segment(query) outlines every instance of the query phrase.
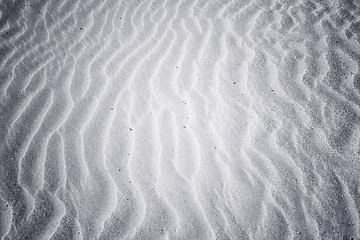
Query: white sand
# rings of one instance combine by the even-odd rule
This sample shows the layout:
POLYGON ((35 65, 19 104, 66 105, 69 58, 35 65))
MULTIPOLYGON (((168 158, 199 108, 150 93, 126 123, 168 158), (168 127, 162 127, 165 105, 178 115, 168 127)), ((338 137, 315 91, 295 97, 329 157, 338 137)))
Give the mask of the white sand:
POLYGON ((359 157, 360 113, 360 3, 354 0, 320 1, 228 0, 168 0, 152 1, 128 0, 52 1, 3 1, 0 5, 0 183, 0 237, 4 239, 360 239, 360 161, 359 157))

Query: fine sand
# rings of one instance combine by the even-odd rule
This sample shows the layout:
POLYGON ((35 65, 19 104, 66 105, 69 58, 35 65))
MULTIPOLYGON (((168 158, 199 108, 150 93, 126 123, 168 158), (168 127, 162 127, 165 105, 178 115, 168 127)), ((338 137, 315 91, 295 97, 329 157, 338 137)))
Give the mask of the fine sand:
POLYGON ((43 1, 9 0, 0 2, 0 235, 3 240, 36 239, 195 239, 360 239, 360 2, 356 0, 153 0, 89 0, 43 1))

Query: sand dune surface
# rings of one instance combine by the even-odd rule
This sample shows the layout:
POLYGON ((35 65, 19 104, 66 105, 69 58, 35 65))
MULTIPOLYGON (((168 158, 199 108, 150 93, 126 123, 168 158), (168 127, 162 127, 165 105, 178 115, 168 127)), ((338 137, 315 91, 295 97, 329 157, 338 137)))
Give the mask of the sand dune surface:
POLYGON ((320 1, 314 0, 152 0, 39 1, 13 0, 0 3, 0 239, 294 239, 360 239, 360 2, 353 0, 320 1))

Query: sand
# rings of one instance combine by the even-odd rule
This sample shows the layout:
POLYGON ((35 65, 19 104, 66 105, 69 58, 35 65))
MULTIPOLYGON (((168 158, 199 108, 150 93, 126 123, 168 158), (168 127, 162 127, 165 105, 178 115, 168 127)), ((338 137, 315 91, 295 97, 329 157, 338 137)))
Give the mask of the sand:
POLYGON ((360 239, 360 145, 360 2, 353 0, 318 1, 314 0, 237 0, 165 0, 143 1, 139 0, 37 1, 14 0, 0 2, 0 239, 274 239, 360 239))

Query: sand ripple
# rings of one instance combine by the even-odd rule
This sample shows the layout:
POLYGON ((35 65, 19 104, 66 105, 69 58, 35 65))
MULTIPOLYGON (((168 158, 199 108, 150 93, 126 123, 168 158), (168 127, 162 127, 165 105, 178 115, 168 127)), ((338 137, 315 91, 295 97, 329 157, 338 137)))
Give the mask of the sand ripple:
POLYGON ((170 0, 148 1, 57 1, 5 1, 0 4, 0 176, 0 239, 360 239, 359 143, 360 127, 360 4, 355 1, 326 1, 300 0, 288 1, 170 0))

